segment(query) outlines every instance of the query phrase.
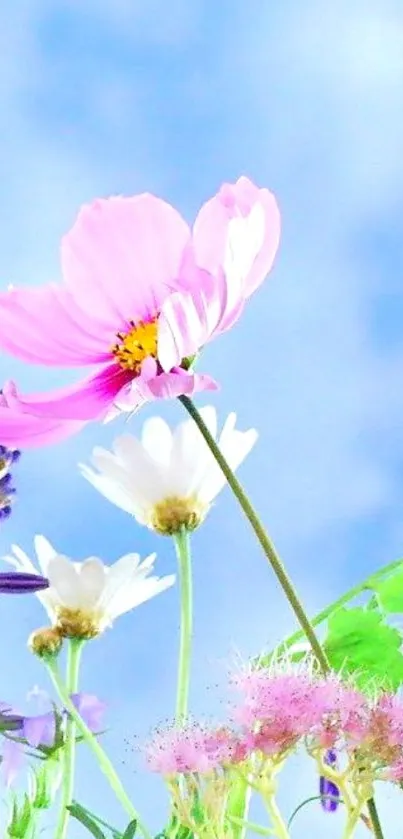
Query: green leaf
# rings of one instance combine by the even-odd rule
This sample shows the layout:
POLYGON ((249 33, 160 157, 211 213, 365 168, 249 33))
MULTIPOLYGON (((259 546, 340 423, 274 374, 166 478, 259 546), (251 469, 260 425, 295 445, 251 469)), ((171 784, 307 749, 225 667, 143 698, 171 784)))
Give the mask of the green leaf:
POLYGON ((328 619, 328 635, 324 647, 332 667, 354 676, 355 683, 362 689, 376 686, 395 691, 403 682, 403 656, 400 651, 402 640, 400 633, 395 629, 387 625, 379 612, 367 610, 363 608, 340 609, 328 619))
POLYGON ((133 819, 129 824, 124 832, 122 836, 122 839, 134 839, 135 834, 137 829, 137 820, 133 819))
POLYGON ((399 570, 395 573, 390 575, 390 576, 374 585, 374 590, 376 591, 382 607, 385 612, 403 614, 403 569, 399 570))
POLYGON ((91 834, 95 839, 106 839, 105 834, 101 830, 96 823, 88 814, 85 809, 81 807, 82 806, 75 802, 68 807, 67 807, 73 818, 80 822, 91 834))

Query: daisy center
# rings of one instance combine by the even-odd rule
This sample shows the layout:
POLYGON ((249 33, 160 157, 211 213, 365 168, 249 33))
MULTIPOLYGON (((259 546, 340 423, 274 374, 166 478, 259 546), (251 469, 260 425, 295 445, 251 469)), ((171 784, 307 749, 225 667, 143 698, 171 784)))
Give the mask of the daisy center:
POLYGON ((86 610, 61 606, 56 609, 57 619, 55 627, 61 637, 85 640, 89 640, 99 635, 102 630, 103 626, 102 614, 94 610, 86 610))
POLYGON ((172 535, 179 532, 183 528, 189 531, 196 529, 202 523, 207 511, 207 505, 204 505, 195 498, 184 498, 173 496, 165 499, 157 503, 151 511, 149 524, 154 530, 162 535, 172 535))
POLYGON ((138 374, 140 371, 142 363, 147 357, 157 357, 157 318, 147 322, 141 321, 136 324, 134 321, 130 321, 130 330, 125 333, 121 332, 116 334, 119 341, 112 348, 112 352, 117 362, 122 369, 138 374))

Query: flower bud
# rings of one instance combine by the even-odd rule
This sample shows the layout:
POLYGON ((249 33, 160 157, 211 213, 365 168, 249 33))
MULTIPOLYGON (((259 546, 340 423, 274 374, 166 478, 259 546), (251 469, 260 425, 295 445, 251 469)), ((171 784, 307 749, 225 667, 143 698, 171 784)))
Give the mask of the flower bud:
POLYGON ((31 651, 40 658, 43 659, 57 657, 62 647, 63 640, 57 628, 44 627, 33 632, 29 638, 28 642, 28 646, 31 651))

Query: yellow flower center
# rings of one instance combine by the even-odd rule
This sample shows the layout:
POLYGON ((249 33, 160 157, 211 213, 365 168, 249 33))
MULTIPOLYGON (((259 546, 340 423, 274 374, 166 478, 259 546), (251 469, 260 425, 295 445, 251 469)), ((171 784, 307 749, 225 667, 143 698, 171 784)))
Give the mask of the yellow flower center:
POLYGON ((155 505, 150 516, 149 525, 152 529, 162 535, 172 535, 179 532, 183 528, 189 531, 196 529, 203 521, 208 510, 208 506, 203 504, 195 498, 184 498, 172 496, 163 500, 155 505))
POLYGON ((89 611, 77 608, 63 607, 56 609, 57 617, 55 627, 60 637, 87 640, 94 638, 101 633, 105 625, 102 614, 95 611, 89 611))
POLYGON ((142 363, 149 356, 156 358, 157 352, 157 319, 156 318, 147 322, 141 321, 136 324, 130 320, 131 329, 126 333, 121 332, 117 334, 119 342, 114 345, 111 350, 121 368, 127 371, 132 371, 136 376, 140 371, 142 363))

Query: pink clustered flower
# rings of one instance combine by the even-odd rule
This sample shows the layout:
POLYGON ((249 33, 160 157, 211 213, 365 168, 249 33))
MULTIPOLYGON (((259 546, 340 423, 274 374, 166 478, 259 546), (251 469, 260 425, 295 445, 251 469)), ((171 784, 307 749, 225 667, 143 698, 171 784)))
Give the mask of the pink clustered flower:
POLYGON ((6 445, 38 446, 59 440, 79 430, 89 420, 103 420, 120 410, 133 411, 149 400, 190 395, 196 391, 216 389, 216 383, 207 373, 193 371, 191 362, 207 342, 235 325, 249 297, 261 284, 273 265, 279 241, 281 220, 274 196, 266 189, 260 189, 243 176, 235 184, 224 184, 216 195, 202 206, 191 229, 172 205, 150 194, 100 199, 82 208, 71 231, 63 239, 61 249, 63 283, 11 289, 0 295, 0 348, 27 363, 58 367, 94 367, 93 372, 77 383, 46 393, 21 395, 13 382, 5 382, 0 400, 0 440, 6 445))
POLYGON ((240 762, 247 756, 247 745, 229 727, 209 728, 198 723, 190 723, 180 727, 172 725, 156 731, 146 747, 146 762, 150 770, 166 776, 181 774, 197 773, 201 775, 208 774, 222 766, 240 762))
POLYGON ((166 775, 193 773, 205 774, 224 769, 246 760, 254 754, 272 760, 281 762, 302 742, 311 754, 321 754, 324 764, 329 750, 357 757, 369 766, 376 777, 396 781, 403 781, 403 703, 399 697, 384 694, 372 700, 348 683, 344 683, 335 676, 321 678, 307 671, 283 672, 268 668, 245 672, 231 680, 242 695, 242 700, 232 713, 237 730, 230 726, 209 729, 196 723, 181 727, 170 726, 157 732, 147 746, 147 760, 150 770, 166 775))

